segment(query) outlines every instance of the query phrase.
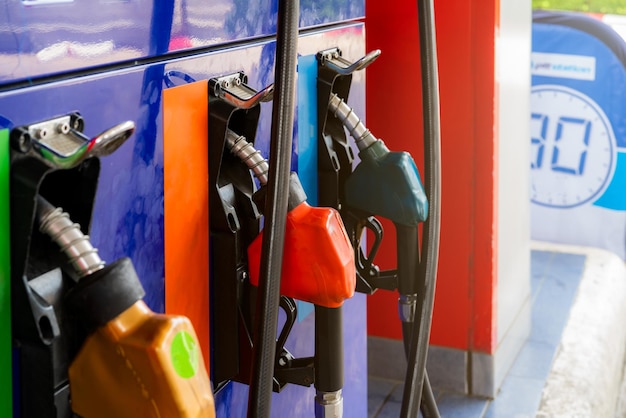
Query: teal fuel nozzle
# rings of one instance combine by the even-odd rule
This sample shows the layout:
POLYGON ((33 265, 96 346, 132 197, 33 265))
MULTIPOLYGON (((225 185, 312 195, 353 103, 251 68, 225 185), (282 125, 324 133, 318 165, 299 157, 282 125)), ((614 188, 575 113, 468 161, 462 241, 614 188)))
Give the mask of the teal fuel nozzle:
POLYGON ((408 152, 392 152, 385 145, 383 141, 375 137, 364 125, 351 107, 334 93, 329 100, 329 109, 342 123, 354 139, 359 151, 360 162, 345 182, 345 200, 348 207, 372 215, 384 217, 395 223, 398 248, 397 255, 398 269, 399 313, 401 321, 408 324, 413 321, 420 284, 416 277, 419 254, 419 245, 417 236, 419 223, 425 221, 428 215, 428 202, 415 162, 408 152))
POLYGON ((393 152, 388 149, 382 140, 375 137, 364 125, 351 107, 334 93, 329 100, 329 109, 343 124, 354 139, 359 151, 361 161, 346 181, 345 196, 346 203, 351 207, 370 214, 382 216, 400 225, 415 226, 426 220, 428 213, 428 201, 415 162, 408 152, 393 152))

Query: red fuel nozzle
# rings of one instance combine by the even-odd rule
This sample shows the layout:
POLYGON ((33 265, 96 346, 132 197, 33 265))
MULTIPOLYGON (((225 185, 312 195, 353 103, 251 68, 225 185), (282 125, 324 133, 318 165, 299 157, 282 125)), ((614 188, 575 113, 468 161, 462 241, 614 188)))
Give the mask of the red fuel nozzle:
MULTIPOLYGON (((290 208, 287 218, 281 280, 281 294, 292 298, 309 302, 320 306, 334 308, 341 306, 344 300, 351 297, 355 293, 356 277, 353 249, 339 213, 333 208, 312 207, 306 203, 306 196, 296 174, 292 173, 290 181, 290 208)), ((239 156, 257 176, 264 185, 263 174, 267 172, 267 163, 246 139, 229 130, 227 140, 227 144, 233 153, 239 156)), ((263 230, 248 247, 248 260, 250 280, 253 285, 258 286, 263 230)))
MULTIPOLYGON (((335 308, 341 306, 344 300, 354 295, 356 277, 353 250, 338 212, 330 208, 312 207, 303 201, 288 213, 285 235, 285 247, 283 257, 281 287, 281 294, 321 306, 335 308)), ((250 281, 257 287, 259 278, 262 231, 249 246, 248 250, 250 281)))

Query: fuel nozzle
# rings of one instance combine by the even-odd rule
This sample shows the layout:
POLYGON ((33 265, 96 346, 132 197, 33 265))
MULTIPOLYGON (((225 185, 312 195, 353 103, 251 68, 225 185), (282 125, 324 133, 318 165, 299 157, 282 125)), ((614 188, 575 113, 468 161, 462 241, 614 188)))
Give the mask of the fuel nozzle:
POLYGON ((346 181, 345 199, 348 206, 370 215, 380 216, 391 220, 396 226, 398 249, 398 268, 399 312, 401 320, 405 323, 413 322, 419 284, 415 277, 417 268, 419 251, 417 233, 418 224, 426 220, 428 213, 428 201, 415 162, 408 152, 391 152, 382 141, 374 136, 365 126, 350 106, 335 94, 332 94, 329 101, 329 109, 342 123, 354 139, 359 151, 361 161, 346 181))
MULTIPOLYGON (((333 208, 310 207, 306 202, 306 195, 295 172, 291 174, 280 291, 282 295, 313 303, 315 307, 315 353, 314 366, 316 395, 315 400, 315 417, 320 418, 341 418, 343 414, 343 354, 342 309, 343 302, 354 294, 356 283, 354 252, 339 213, 333 208)), ((254 174, 263 186, 267 181, 268 163, 256 149, 244 137, 228 130, 226 143, 230 150, 242 160, 254 174)), ((262 239, 262 231, 248 247, 248 260, 251 283, 256 286, 259 280, 262 239)))
MULTIPOLYGON (((353 296, 355 287, 355 273, 353 249, 338 212, 331 208, 312 207, 306 203, 306 195, 296 174, 292 173, 290 180, 289 210, 285 234, 285 250, 282 269, 281 294, 292 298, 310 302, 316 305, 335 308, 342 305, 344 300, 353 296)), ((268 163, 254 146, 243 137, 230 130, 227 133, 226 143, 232 153, 238 156, 256 176, 263 187, 267 181, 268 163)), ((248 248, 250 277, 253 285, 258 285, 262 236, 262 231, 254 240, 248 248)))
POLYGON ((42 197, 38 196, 37 209, 40 231, 48 235, 67 256, 78 277, 77 284, 66 294, 66 303, 91 332, 71 364, 68 371, 73 412, 85 418, 101 418, 110 417, 129 418, 138 416, 155 418, 159 417, 188 418, 215 417, 214 403, 210 382, 192 325, 187 318, 180 316, 155 314, 142 300, 145 293, 130 259, 124 258, 107 265, 100 257, 87 236, 83 234, 78 224, 72 222, 68 214, 52 205, 42 197))
POLYGON ((410 154, 406 152, 393 152, 388 149, 382 140, 375 137, 365 126, 350 106, 334 93, 329 100, 329 109, 343 124, 353 138, 359 150, 360 163, 346 181, 346 201, 349 206, 371 214, 379 215, 392 221, 397 224, 412 226, 425 221, 428 213, 428 203, 417 167, 410 154))

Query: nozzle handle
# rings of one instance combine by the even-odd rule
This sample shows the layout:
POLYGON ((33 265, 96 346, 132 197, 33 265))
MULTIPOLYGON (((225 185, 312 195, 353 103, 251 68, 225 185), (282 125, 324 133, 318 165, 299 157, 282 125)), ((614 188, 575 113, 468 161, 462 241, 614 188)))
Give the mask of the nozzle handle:
POLYGON ((413 295, 420 292, 417 276, 419 260, 419 253, 418 230, 418 226, 408 226, 395 223, 396 232, 397 250, 398 290, 401 295, 413 295))
POLYGON ((334 392, 342 389, 344 381, 343 358, 342 307, 331 308, 315 305, 315 387, 318 392, 334 392))

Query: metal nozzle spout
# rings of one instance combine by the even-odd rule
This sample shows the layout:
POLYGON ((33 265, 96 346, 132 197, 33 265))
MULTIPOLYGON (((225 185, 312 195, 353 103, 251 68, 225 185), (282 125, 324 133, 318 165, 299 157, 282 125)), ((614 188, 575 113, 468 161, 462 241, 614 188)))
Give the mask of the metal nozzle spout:
POLYGON ((226 135, 226 144, 232 153, 240 158, 254 174, 262 185, 267 184, 268 178, 269 166, 267 161, 258 150, 256 150, 252 144, 248 142, 244 136, 237 135, 236 133, 229 129, 226 135))
POLYGON ((332 94, 329 101, 329 109, 343 124, 350 134, 354 139, 359 151, 367 148, 379 140, 367 129, 358 116, 348 104, 335 94, 332 94))
POLYGON ((68 257, 75 270, 80 277, 86 276, 103 268, 105 264, 98 254, 98 250, 94 248, 89 240, 89 236, 83 234, 78 224, 72 222, 67 213, 63 212, 61 208, 56 208, 41 196, 38 196, 37 209, 37 214, 40 224, 40 231, 50 236, 53 241, 59 245, 61 249, 68 257))

